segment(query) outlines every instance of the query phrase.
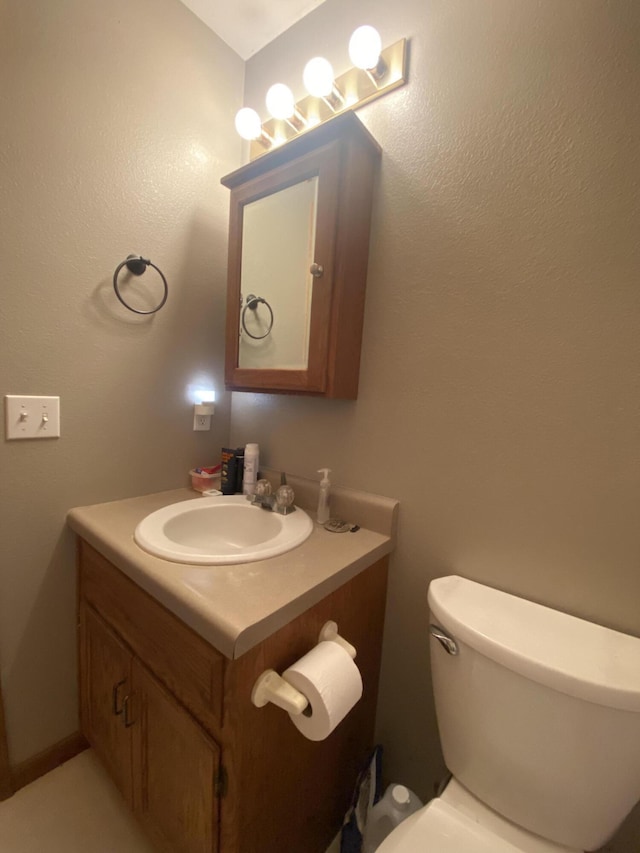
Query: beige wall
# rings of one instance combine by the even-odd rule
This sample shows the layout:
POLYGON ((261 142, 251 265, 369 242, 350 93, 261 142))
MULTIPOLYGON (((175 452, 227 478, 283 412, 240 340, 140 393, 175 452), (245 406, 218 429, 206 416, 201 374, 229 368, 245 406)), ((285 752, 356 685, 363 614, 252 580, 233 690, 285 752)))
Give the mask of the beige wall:
MULTIPOLYGON (((379 725, 387 773, 426 794, 441 771, 427 672, 426 586, 434 575, 457 572, 640 634, 639 501, 640 322, 637 137, 640 130, 637 46, 640 12, 634 1, 399 0, 330 0, 248 63, 246 103, 260 108, 267 82, 282 79, 298 89, 303 62, 315 53, 327 53, 339 69, 347 64, 346 43, 352 28, 366 21, 379 27, 386 43, 405 35, 411 38, 411 83, 359 113, 385 150, 374 215, 360 397, 356 403, 234 394, 231 431, 233 442, 260 441, 264 462, 310 477, 321 464, 333 467, 335 482, 395 496, 402 501, 400 536, 391 576, 379 725)), ((188 468, 229 440, 229 411, 224 396, 211 433, 193 433, 186 389, 200 379, 222 387, 227 194, 217 180, 239 162, 240 150, 230 126, 241 98, 242 62, 175 0, 0 0, 0 256, 3 260, 0 308, 0 392, 61 395, 63 436, 59 441, 0 444, 0 658, 13 761, 22 760, 75 730, 74 594, 72 541, 63 524, 68 507, 177 486, 188 468), (112 270, 130 252, 148 253, 171 282, 170 300, 157 317, 142 320, 117 305, 111 289, 112 270)), ((631 851, 630 823, 610 849, 631 851)))
MULTIPOLYGON (((428 795, 441 770, 427 668, 426 589, 431 577, 455 572, 640 635, 640 416, 640 276, 639 207, 640 65, 637 52, 640 12, 638 2, 470 0, 329 0, 247 63, 245 104, 261 109, 266 86, 280 79, 299 90, 303 63, 318 52, 330 56, 338 72, 348 65, 346 45, 353 27, 366 21, 378 27, 386 44, 406 34, 411 40, 410 85, 362 109, 359 114, 384 151, 374 215, 359 399, 355 403, 235 393, 232 410, 232 442, 259 441, 264 462, 312 477, 319 466, 331 466, 335 483, 391 495, 401 500, 399 542, 391 573, 379 721, 387 774, 428 795)), ((621 835, 616 850, 632 850, 621 835)))
MULTIPOLYGON (((219 177, 239 165, 241 152, 232 119, 241 101, 244 69, 241 59, 176 0, 3 0, 0 4, 0 198, 2 203, 0 313, 0 393, 61 395, 62 437, 56 441, 0 443, 0 659, 12 762, 19 762, 76 730, 75 593, 73 542, 63 523, 68 507, 185 485, 188 468, 217 457, 229 434, 229 399, 222 396, 211 432, 193 433, 189 388, 200 383, 222 390, 228 191, 219 185, 219 177), (166 306, 152 318, 141 318, 119 306, 110 283, 115 266, 133 251, 149 256, 165 273, 171 290, 166 306)), ((154 292, 153 270, 142 281, 154 292)))

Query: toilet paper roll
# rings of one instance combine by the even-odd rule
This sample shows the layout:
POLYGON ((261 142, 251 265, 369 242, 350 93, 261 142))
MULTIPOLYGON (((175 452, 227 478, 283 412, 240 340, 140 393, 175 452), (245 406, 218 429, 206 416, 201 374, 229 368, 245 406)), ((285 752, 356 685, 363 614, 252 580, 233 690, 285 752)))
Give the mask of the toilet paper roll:
POLYGON ((302 693, 309 700, 309 707, 299 715, 289 714, 293 723, 305 737, 313 741, 326 739, 362 696, 363 688, 361 675, 355 663, 346 651, 335 642, 322 641, 303 657, 285 671, 282 676, 285 680, 302 693))

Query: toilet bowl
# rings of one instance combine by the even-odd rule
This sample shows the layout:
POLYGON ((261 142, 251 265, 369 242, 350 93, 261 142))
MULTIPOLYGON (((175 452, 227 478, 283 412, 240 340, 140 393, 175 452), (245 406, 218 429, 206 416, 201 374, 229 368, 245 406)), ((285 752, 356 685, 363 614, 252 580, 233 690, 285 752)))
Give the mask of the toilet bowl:
POLYGON ((429 590, 432 677, 439 733, 446 765, 453 775, 442 794, 397 827, 378 848, 378 853, 582 853, 599 849, 611 838, 640 797, 640 639, 612 630, 453 575, 432 581, 429 590))
POLYGON ((432 800, 424 807, 401 824, 377 849, 377 853, 578 853, 575 849, 560 845, 534 835, 513 824, 489 809, 461 786, 456 780, 452 779, 441 796, 432 800))

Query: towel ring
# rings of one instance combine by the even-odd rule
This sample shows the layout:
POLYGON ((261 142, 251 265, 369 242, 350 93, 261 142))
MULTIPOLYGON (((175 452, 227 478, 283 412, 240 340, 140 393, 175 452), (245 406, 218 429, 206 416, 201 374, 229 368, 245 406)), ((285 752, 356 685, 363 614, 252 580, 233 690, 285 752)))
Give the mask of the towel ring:
POLYGON ((267 337, 270 333, 273 327, 274 319, 274 313, 269 303, 264 298, 249 294, 246 299, 246 303, 242 311, 241 318, 242 330, 251 338, 255 340, 261 340, 267 337), (245 318, 247 309, 256 312, 259 303, 264 304, 268 310, 270 315, 270 322, 267 331, 262 335, 253 335, 247 328, 245 318))
POLYGON ((130 255, 116 267, 113 278, 113 284, 115 293, 119 301, 129 310, 137 314, 146 315, 154 314, 162 308, 167 301, 168 293, 168 285, 165 277, 161 270, 148 259, 135 255, 130 255), (139 276, 143 274, 149 266, 153 267, 157 272, 162 280, 164 291, 163 296, 160 302, 155 308, 146 311, 137 309, 128 304, 122 296, 119 290, 118 283, 118 277, 121 270, 124 266, 134 275, 139 276))

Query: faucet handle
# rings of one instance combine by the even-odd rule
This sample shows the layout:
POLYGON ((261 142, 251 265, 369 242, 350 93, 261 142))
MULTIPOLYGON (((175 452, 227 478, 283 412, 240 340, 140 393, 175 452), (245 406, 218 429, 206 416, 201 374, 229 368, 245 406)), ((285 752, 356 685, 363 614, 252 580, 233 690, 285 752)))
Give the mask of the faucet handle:
POLYGON ((255 494, 259 496, 266 496, 271 495, 272 491, 272 487, 270 481, 264 478, 257 481, 255 490, 255 494))
POLYGON ((293 511, 293 504, 295 497, 295 493, 291 486, 290 486, 285 483, 278 488, 276 492, 276 503, 279 512, 286 514, 293 511))

